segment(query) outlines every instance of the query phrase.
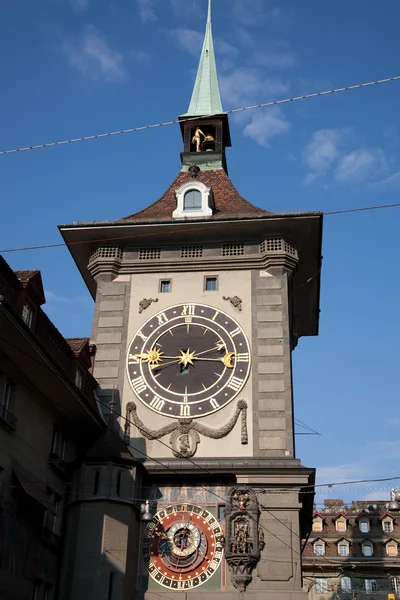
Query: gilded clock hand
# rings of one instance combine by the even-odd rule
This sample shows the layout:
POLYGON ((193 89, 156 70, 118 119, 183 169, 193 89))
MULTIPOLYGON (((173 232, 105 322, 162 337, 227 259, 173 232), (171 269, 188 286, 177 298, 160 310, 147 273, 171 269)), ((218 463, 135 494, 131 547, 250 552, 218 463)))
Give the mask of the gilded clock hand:
POLYGON ((225 343, 221 341, 220 343, 216 343, 218 344, 214 347, 204 351, 200 352, 197 354, 195 354, 195 358, 196 358, 203 355, 217 350, 220 351, 223 349, 226 349, 226 345, 225 343))
POLYGON ((202 361, 211 361, 215 362, 215 361, 223 363, 225 367, 232 369, 235 367, 232 363, 232 359, 235 355, 235 353, 231 352, 225 355, 225 356, 217 358, 208 358, 200 357, 202 358, 193 357, 197 360, 202 361))

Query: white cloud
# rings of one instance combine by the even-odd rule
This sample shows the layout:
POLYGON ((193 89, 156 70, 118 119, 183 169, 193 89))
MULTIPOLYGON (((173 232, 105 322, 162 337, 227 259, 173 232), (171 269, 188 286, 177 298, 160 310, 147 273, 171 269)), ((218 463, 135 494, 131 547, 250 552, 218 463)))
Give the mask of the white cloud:
POLYGON ((262 66, 268 68, 290 68, 294 67, 298 64, 298 60, 294 52, 287 50, 285 51, 273 50, 271 51, 258 51, 254 53, 250 60, 254 64, 258 66, 262 66))
POLYGON ((168 37, 179 47, 194 56, 199 58, 204 38, 204 34, 194 30, 185 28, 177 28, 165 32, 168 37))
POLYGON ((400 186, 400 171, 397 171, 383 179, 373 184, 373 187, 376 188, 380 189, 384 189, 394 186, 392 187, 400 186))
POLYGON ((344 183, 360 183, 374 179, 382 175, 388 171, 388 163, 384 151, 378 147, 371 149, 359 149, 351 152, 341 158, 335 171, 335 179, 344 183))
POLYGON ((136 0, 139 12, 140 19, 143 23, 156 21, 158 18, 155 11, 155 0, 136 0))
POLYGON ((230 107, 239 107, 251 104, 256 100, 264 102, 278 94, 282 94, 287 92, 289 88, 289 84, 277 78, 269 78, 259 69, 248 67, 241 67, 236 69, 229 74, 223 75, 220 78, 221 93, 224 101, 230 107))
POLYGON ((270 107, 257 112, 253 114, 252 121, 244 128, 244 135, 250 137, 260 145, 265 146, 269 146, 269 141, 276 136, 288 132, 291 126, 282 112, 278 107, 270 107))
POLYGON ((340 155, 339 149, 342 139, 342 131, 335 129, 326 129, 316 131, 313 135, 309 144, 303 149, 303 159, 309 168, 309 172, 304 183, 310 184, 317 178, 325 174, 329 170, 340 155))
POLYGON ((355 463, 348 463, 337 465, 322 467, 318 467, 316 471, 318 485, 329 483, 339 483, 349 481, 354 481, 362 479, 369 473, 369 464, 362 464, 354 462, 355 463))
POLYGON ((90 0, 70 0, 70 2, 75 11, 81 11, 86 9, 89 8, 90 4, 90 0))
POLYGON ((106 38, 100 31, 92 26, 88 26, 76 40, 68 39, 63 41, 62 49, 66 56, 70 67, 76 69, 84 76, 93 80, 103 80, 107 82, 121 82, 127 78, 128 74, 124 65, 124 58, 122 53, 110 47, 106 38))

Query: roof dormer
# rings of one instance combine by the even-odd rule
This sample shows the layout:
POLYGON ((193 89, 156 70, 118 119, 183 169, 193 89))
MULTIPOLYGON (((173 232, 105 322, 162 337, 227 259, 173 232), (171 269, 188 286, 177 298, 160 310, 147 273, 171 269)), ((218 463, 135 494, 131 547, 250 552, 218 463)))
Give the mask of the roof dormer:
POLYGON ((212 189, 206 186, 200 181, 194 179, 180 186, 175 192, 177 205, 175 210, 172 215, 174 219, 188 219, 201 217, 202 218, 212 216, 214 208, 214 201, 212 189))

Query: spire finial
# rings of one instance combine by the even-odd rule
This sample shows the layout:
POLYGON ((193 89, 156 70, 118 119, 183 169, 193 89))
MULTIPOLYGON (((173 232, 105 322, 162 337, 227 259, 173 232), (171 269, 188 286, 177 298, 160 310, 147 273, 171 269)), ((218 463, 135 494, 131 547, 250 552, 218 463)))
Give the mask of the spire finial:
POLYGON ((208 0, 208 12, 206 29, 202 51, 195 84, 188 112, 183 116, 201 116, 221 114, 223 113, 218 80, 211 21, 212 15, 212 0, 208 0))
POLYGON ((212 10, 212 0, 208 0, 208 12, 207 23, 211 24, 212 10))

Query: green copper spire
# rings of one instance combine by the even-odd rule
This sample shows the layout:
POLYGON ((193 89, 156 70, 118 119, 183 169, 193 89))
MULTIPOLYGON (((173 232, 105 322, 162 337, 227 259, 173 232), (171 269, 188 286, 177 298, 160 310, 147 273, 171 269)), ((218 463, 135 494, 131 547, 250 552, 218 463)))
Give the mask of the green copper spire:
POLYGON ((222 114, 223 110, 221 100, 218 79, 213 39, 211 18, 212 0, 209 0, 206 30, 201 56, 194 88, 188 112, 184 116, 202 116, 218 114, 222 114))

